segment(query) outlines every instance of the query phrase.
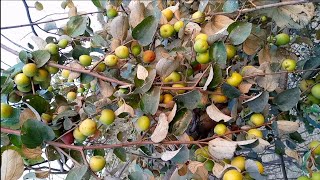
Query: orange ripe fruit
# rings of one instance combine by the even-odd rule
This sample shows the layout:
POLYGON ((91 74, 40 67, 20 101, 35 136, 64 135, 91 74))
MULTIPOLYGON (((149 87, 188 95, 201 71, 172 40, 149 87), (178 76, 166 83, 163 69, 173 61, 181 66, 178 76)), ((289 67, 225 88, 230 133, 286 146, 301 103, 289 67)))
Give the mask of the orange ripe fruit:
POLYGON ((155 52, 151 50, 148 50, 144 52, 143 55, 143 62, 148 63, 150 63, 154 61, 156 57, 156 56, 155 52))

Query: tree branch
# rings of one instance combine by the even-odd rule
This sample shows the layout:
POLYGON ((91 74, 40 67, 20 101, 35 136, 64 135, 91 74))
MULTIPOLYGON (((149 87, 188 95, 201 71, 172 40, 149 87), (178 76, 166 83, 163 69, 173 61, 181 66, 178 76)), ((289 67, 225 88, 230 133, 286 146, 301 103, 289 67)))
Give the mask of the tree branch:
MULTIPOLYGON (((23 3, 26 11, 29 23, 32 24, 33 23, 31 17, 29 10, 29 8, 26 2, 26 0, 22 0, 23 3)), ((39 36, 38 35, 35 30, 33 25, 31 25, 31 27, 32 31, 35 36, 39 36)))
POLYGON ((28 49, 18 44, 7 37, 5 35, 1 34, 1 36, 2 36, 7 40, 18 47, 19 47, 25 50, 30 51, 28 49))
POLYGON ((13 54, 18 56, 19 54, 19 52, 10 48, 7 46, 1 43, 1 48, 2 48, 7 51, 13 54))

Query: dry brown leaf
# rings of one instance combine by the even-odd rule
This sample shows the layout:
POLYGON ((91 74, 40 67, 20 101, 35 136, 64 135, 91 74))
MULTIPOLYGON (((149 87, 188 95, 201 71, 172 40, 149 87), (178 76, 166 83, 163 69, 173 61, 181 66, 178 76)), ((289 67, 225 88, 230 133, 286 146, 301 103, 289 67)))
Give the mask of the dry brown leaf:
POLYGON ((26 108, 20 113, 19 124, 22 126, 25 121, 29 119, 38 119, 37 117, 31 109, 27 108, 26 108))
POLYGON ((249 36, 245 41, 243 44, 243 49, 246 54, 251 55, 255 54, 263 45, 264 44, 264 40, 267 38, 266 31, 263 29, 256 30, 259 28, 253 26, 251 34, 249 36))
POLYGON ((19 153, 13 150, 9 150, 11 149, 4 151, 1 156, 2 161, 1 162, 1 180, 15 180, 19 179, 22 175, 24 171, 24 165, 23 160, 19 153))
POLYGON ((214 174, 217 178, 221 178, 224 174, 226 170, 230 168, 234 168, 236 169, 240 172, 241 172, 237 167, 227 164, 226 163, 223 167, 221 164, 217 163, 215 163, 212 170, 213 176, 214 174))
POLYGON ((146 68, 139 64, 137 67, 137 78, 141 80, 145 80, 148 76, 148 72, 146 68))
POLYGON ((210 36, 216 34, 218 32, 223 29, 227 27, 232 23, 234 22, 233 20, 226 16, 222 15, 215 15, 217 16, 213 16, 213 18, 205 24, 202 26, 202 30, 200 31, 210 36))
POLYGON ((227 122, 231 120, 233 118, 224 114, 213 104, 212 104, 206 108, 206 111, 210 118, 215 121, 218 122, 222 120, 225 122, 227 122))
POLYGON ((104 81, 100 79, 98 81, 100 92, 102 94, 103 98, 107 98, 111 96, 112 96, 112 95, 114 91, 114 89, 109 82, 104 81))
POLYGON ((270 143, 267 141, 261 138, 258 138, 259 144, 251 149, 254 150, 252 151, 259 153, 260 153, 264 152, 267 147, 270 146, 270 143))
POLYGON ((113 37, 113 38, 118 39, 122 42, 122 41, 126 39, 129 27, 128 17, 126 16, 116 16, 112 21, 110 27, 110 32, 113 37))
POLYGON ((242 81, 240 85, 239 84, 238 88, 242 94, 244 94, 248 93, 253 84, 243 81, 242 81))
MULTIPOLYGON (((255 79, 257 83, 260 87, 262 87, 267 91, 271 92, 275 90, 279 85, 279 79, 280 75, 278 74, 272 74, 274 75, 269 75, 259 76, 255 79)), ((270 64, 268 63, 264 63, 260 65, 259 69, 262 70, 263 70, 264 73, 273 73, 273 72, 270 67, 270 64)))
POLYGON ((112 51, 114 51, 117 47, 121 45, 121 41, 118 39, 113 38, 111 42, 111 45, 110 46, 112 51))
POLYGON ((45 179, 49 177, 50 173, 49 171, 36 171, 35 173, 37 178, 44 179, 45 179))
POLYGON ((204 166, 204 164, 200 162, 196 161, 191 161, 190 163, 189 161, 188 168, 193 175, 194 178, 199 179, 208 179, 208 172, 204 166))
POLYGON ((285 150, 285 154, 288 156, 293 158, 299 162, 301 161, 300 158, 300 156, 298 152, 287 148, 285 150))
POLYGON ((134 117, 135 113, 134 115, 134 109, 129 105, 125 103, 123 104, 115 111, 115 115, 117 116, 124 112, 130 113, 129 114, 130 116, 134 117))
POLYGON ((144 4, 139 1, 130 1, 130 2, 128 6, 128 7, 130 10, 131 11, 129 17, 129 23, 133 28, 137 26, 144 18, 145 8, 144 4))
POLYGON ((158 124, 157 125, 153 133, 150 137, 153 142, 158 143, 165 139, 168 133, 169 127, 169 121, 168 123, 167 116, 163 113, 162 112, 159 116, 158 124))
POLYGON ((23 145, 22 148, 22 152, 25 157, 29 159, 34 159, 40 157, 42 153, 42 151, 40 147, 37 147, 33 149, 30 149, 23 145))
POLYGON ((68 17, 71 17, 79 15, 77 13, 77 8, 74 6, 70 8, 68 13, 68 17))
POLYGON ((289 134, 297 131, 299 127, 299 124, 296 120, 295 122, 293 121, 279 120, 281 121, 277 121, 277 125, 279 130, 280 135, 289 134))
POLYGON ((170 123, 173 119, 175 115, 177 110, 177 106, 175 102, 174 105, 172 109, 168 115, 168 122, 170 123))
POLYGON ((164 78, 165 77, 169 76, 172 72, 178 68, 180 64, 180 61, 176 60, 172 60, 164 58, 163 58, 161 59, 160 59, 156 65, 156 70, 157 74, 164 78))
MULTIPOLYGON (((190 35, 194 34, 192 35, 196 36, 195 35, 200 33, 201 32, 201 28, 198 24, 193 22, 188 22, 190 23, 186 24, 185 29, 185 34, 190 35)), ((194 38, 193 36, 192 39, 194 38)))
POLYGON ((211 65, 210 68, 209 74, 206 81, 204 87, 203 85, 203 90, 207 90, 207 88, 211 82, 213 78, 214 75, 213 68, 211 65))
MULTIPOLYGON (((68 66, 76 69, 80 69, 84 70, 85 68, 81 65, 75 61, 72 62, 66 66, 68 66)), ((79 77, 80 77, 81 73, 73 71, 71 71, 69 75, 68 79, 73 80, 79 77)))
POLYGON ((183 176, 187 174, 188 170, 188 168, 186 164, 182 164, 181 166, 180 164, 180 168, 178 165, 178 172, 179 176, 183 176))
POLYGON ((271 56, 269 46, 266 45, 266 46, 259 51, 258 55, 259 63, 260 65, 266 62, 271 62, 271 56))

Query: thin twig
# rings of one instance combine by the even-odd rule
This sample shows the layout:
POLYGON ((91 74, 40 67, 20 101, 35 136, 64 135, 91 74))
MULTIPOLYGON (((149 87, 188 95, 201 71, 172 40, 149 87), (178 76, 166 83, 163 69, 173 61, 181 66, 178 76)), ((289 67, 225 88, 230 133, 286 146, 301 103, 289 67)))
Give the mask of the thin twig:
MULTIPOLYGON (((10 48, 7 46, 1 43, 1 48, 2 48, 7 51, 13 54, 18 56, 19 54, 19 52, 15 50, 14 50, 11 48, 10 48)), ((1 60, 1 62, 2 62, 2 61, 1 60)))
MULTIPOLYGON (((31 17, 29 10, 29 8, 26 2, 26 0, 22 0, 23 3, 26 11, 29 23, 32 24, 33 23, 31 17)), ((35 36, 39 36, 38 35, 35 30, 33 25, 30 25, 33 33, 35 36)))
POLYGON ((47 17, 54 15, 67 14, 66 12, 62 13, 55 13, 49 14, 33 22, 38 22, 46 18, 47 17))
POLYGON ((30 51, 28 49, 18 44, 7 37, 5 35, 1 34, 1 36, 2 36, 10 42, 18 47, 19 47, 28 51, 30 51))

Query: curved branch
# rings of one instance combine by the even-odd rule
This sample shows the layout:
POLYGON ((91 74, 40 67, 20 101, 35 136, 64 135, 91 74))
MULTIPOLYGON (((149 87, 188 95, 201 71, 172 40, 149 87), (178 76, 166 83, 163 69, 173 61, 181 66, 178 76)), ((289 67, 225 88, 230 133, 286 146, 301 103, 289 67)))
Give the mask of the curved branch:
MULTIPOLYGON (((29 10, 29 8, 26 2, 26 0, 22 0, 23 3, 26 11, 29 23, 32 24, 33 23, 31 17, 29 10)), ((35 36, 39 36, 38 35, 35 30, 33 25, 31 25, 31 27, 32 31, 35 36)))

